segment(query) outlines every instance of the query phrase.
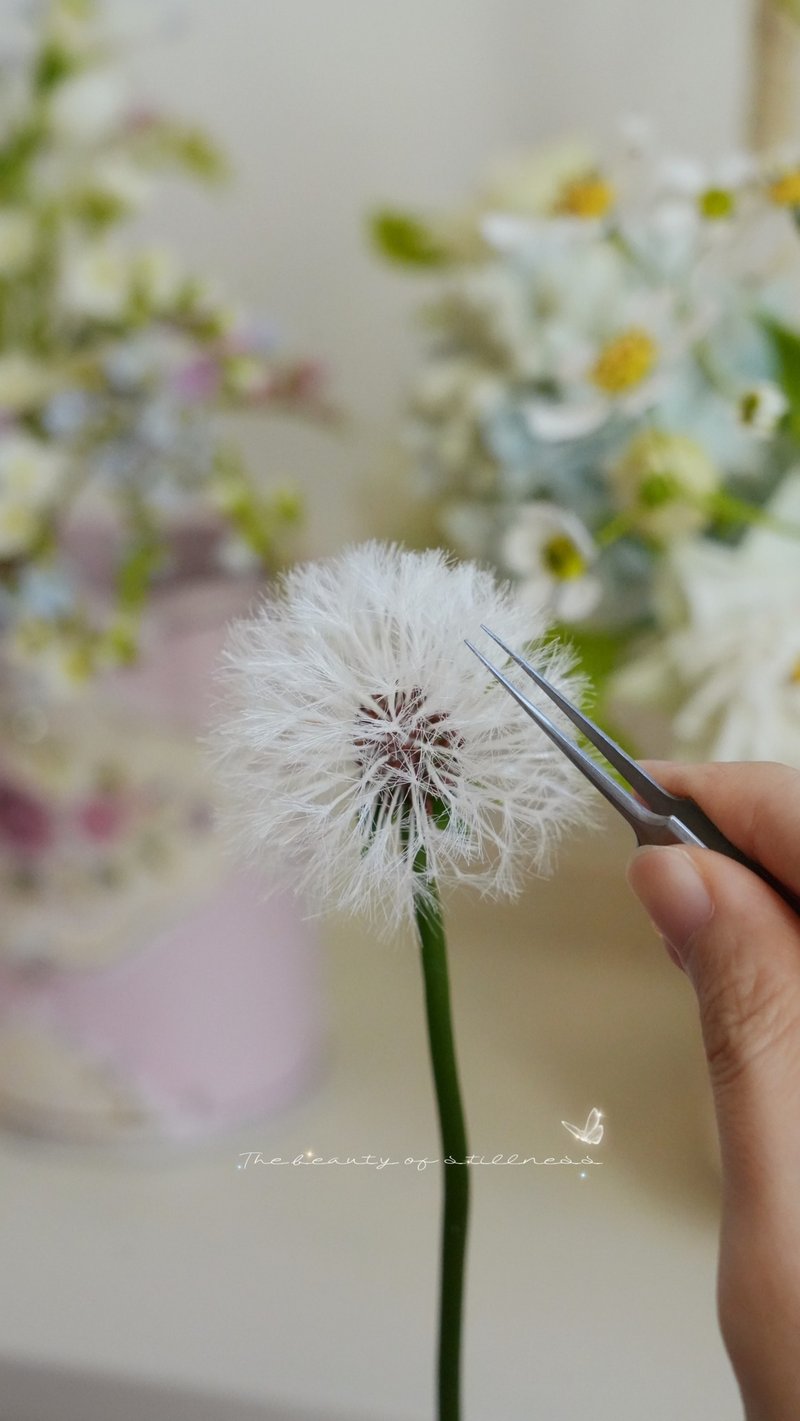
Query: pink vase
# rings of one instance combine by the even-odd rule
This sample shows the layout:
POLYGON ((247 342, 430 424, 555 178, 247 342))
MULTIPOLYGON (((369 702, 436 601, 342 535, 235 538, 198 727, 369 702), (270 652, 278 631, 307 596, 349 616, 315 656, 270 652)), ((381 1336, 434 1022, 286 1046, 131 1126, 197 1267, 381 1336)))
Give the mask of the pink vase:
POLYGON ((316 935, 292 894, 273 893, 255 872, 234 867, 215 826, 213 774, 197 737, 207 728, 215 665, 228 618, 242 612, 257 589, 215 578, 163 592, 147 625, 143 661, 74 707, 46 709, 46 732, 33 743, 5 738, 1 766, 4 779, 14 778, 21 795, 1 857, 6 924, 0 949, 0 1118, 19 1129, 76 1140, 131 1142, 195 1139, 249 1121, 287 1104, 309 1087, 320 1067, 323 1031, 316 935))

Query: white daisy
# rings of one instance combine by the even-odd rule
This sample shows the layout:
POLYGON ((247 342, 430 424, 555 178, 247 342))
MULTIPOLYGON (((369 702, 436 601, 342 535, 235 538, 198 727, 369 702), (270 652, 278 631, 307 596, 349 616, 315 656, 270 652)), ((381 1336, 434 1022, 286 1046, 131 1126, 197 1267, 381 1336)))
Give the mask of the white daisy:
POLYGON ((505 534, 502 547, 503 562, 520 580, 519 594, 528 605, 548 607, 552 621, 577 621, 589 615, 599 603, 602 593, 602 583, 592 570, 597 558, 597 548, 589 531, 577 516, 555 504, 545 501, 531 501, 515 510, 514 521, 505 534))
POLYGON ((706 165, 692 157, 675 156, 662 160, 656 171, 656 182, 660 198, 677 206, 684 204, 688 214, 705 223, 723 227, 734 218, 743 195, 756 181, 758 170, 757 161, 745 152, 732 152, 713 165, 706 165))
MULTIPOLYGON (((233 626, 222 673, 227 707, 216 738, 221 774, 232 792, 231 822, 243 847, 285 873, 318 906, 370 910, 388 925, 410 919, 438 881, 467 880, 485 892, 513 894, 529 868, 545 869, 551 848, 563 831, 587 819, 585 782, 530 722, 463 643, 485 621, 517 647, 545 633, 546 623, 522 608, 509 588, 472 563, 453 563, 440 550, 418 553, 369 542, 328 561, 299 567, 287 574, 256 616, 233 626)), ((544 672, 574 700, 583 688, 570 651, 552 642, 535 652, 544 672)))

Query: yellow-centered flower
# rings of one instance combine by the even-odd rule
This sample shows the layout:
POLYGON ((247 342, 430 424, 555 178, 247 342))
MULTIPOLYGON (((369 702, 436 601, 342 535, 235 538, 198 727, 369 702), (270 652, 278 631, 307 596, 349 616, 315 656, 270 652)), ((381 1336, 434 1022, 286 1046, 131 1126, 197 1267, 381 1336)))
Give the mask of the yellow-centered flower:
POLYGON ((590 371, 590 380, 607 395, 620 395, 640 384, 652 371, 658 358, 658 346, 652 337, 642 328, 631 327, 611 339, 600 351, 590 371))
POLYGON ((559 215, 570 216, 588 220, 601 218, 610 210, 615 200, 615 191, 612 185, 599 174, 589 173, 565 183, 554 205, 554 212, 559 215))

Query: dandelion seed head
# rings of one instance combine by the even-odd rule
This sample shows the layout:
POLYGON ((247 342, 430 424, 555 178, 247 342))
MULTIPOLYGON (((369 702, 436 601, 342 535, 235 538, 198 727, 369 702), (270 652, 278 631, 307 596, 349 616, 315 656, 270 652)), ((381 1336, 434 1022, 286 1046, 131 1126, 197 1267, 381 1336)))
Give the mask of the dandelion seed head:
MULTIPOLYGON (((513 590, 473 563, 452 562, 441 550, 418 553, 370 542, 322 562, 299 566, 284 576, 252 617, 233 624, 221 668, 222 697, 214 747, 230 806, 227 817, 235 842, 278 881, 287 880, 316 908, 366 911, 387 929, 409 919, 434 882, 470 882, 482 892, 505 896, 517 893, 528 871, 545 873, 561 835, 590 818, 584 781, 463 644, 485 622, 518 649, 527 647, 546 676, 575 701, 585 689, 570 650, 557 642, 542 642, 547 621, 517 600, 513 590)), ((527 694, 554 713, 552 705, 522 676, 527 694)))

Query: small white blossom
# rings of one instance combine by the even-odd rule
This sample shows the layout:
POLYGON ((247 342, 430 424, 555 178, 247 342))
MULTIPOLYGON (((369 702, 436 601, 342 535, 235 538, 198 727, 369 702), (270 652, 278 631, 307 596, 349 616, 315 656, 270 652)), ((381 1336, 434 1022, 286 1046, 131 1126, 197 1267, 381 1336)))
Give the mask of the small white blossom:
POLYGON ((63 456, 32 437, 16 433, 0 437, 0 558, 14 556, 25 551, 37 533, 42 514, 53 501, 63 480, 65 466, 63 456))
POLYGON ((577 621, 589 615, 599 603, 603 586, 593 571, 597 556, 597 548, 589 531, 577 516, 555 504, 545 501, 534 501, 522 505, 515 511, 513 523, 507 531, 502 546, 503 562, 520 580, 519 594, 528 604, 548 608, 553 621, 577 621))
MULTIPOLYGON (((220 768, 233 796, 232 822, 244 848, 284 873, 319 906, 370 910, 390 925, 408 918, 433 881, 466 880, 486 892, 513 893, 530 866, 543 869, 559 834, 587 818, 585 783, 464 645, 464 637, 479 636, 483 619, 518 648, 543 635, 546 623, 521 607, 509 589, 472 563, 450 563, 440 550, 418 553, 372 543, 291 571, 253 619, 236 624, 229 639, 223 678, 227 688, 226 712, 218 734, 220 768)), ((570 651, 552 642, 535 653, 543 671, 574 699, 581 689, 570 651)))
POLYGON ((77 6, 72 0, 52 0, 43 13, 43 32, 47 42, 74 60, 85 62, 91 55, 98 38, 94 23, 95 19, 90 7, 77 6))
POLYGON ((118 203, 129 212, 136 212, 145 205, 153 192, 153 180, 139 165, 122 155, 106 155, 88 166, 83 177, 83 186, 90 191, 107 197, 118 203))
POLYGON ((136 290, 149 309, 158 312, 173 306, 184 282, 184 276, 174 255, 167 247, 153 246, 144 249, 137 253, 131 268, 132 280, 136 290))
POLYGON ((33 359, 22 351, 13 350, 0 356, 0 409, 15 413, 22 412, 39 404, 52 389, 53 373, 41 362, 33 359))
POLYGON ((774 433, 779 423, 788 409, 788 400, 780 387, 772 382, 765 381, 755 383, 742 391, 737 403, 737 411, 739 422, 742 426, 762 438, 769 439, 774 433))
POLYGON ((64 263, 61 280, 61 298, 63 306, 72 314, 103 321, 117 321, 125 314, 131 296, 131 260, 127 253, 107 242, 95 242, 68 254, 64 263))
POLYGON ((737 208, 744 192, 755 183, 758 170, 757 163, 752 155, 742 152, 733 152, 712 165, 706 165, 692 157, 675 156, 663 159, 656 169, 656 183, 661 197, 675 204, 686 204, 687 210, 699 220, 724 226, 737 214, 737 208))
POLYGON ((83 71, 59 84, 55 90, 50 105, 50 119, 56 132, 68 140, 80 143, 91 143, 105 138, 121 121, 126 107, 126 93, 121 77, 113 68, 96 68, 83 71))

